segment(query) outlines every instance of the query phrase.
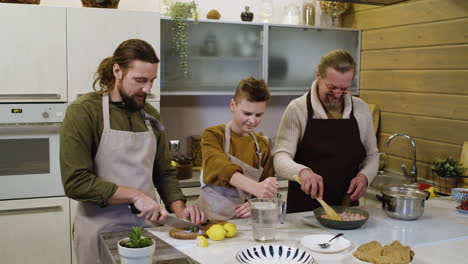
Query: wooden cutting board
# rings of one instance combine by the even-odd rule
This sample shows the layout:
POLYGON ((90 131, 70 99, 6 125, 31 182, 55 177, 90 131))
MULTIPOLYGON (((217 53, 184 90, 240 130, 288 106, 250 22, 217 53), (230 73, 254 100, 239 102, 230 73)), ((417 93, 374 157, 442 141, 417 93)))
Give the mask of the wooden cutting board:
POLYGON ((205 231, 215 224, 223 224, 227 223, 227 221, 221 220, 210 220, 208 224, 204 225, 202 225, 202 229, 195 233, 188 230, 176 228, 170 230, 169 235, 174 238, 179 239, 189 240, 192 239, 196 239, 197 236, 202 235, 206 237, 208 237, 205 231))

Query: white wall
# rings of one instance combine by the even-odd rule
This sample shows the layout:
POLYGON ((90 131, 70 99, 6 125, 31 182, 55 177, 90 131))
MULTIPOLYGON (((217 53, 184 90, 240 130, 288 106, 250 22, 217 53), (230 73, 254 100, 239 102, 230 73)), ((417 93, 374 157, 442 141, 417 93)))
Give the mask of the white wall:
MULTIPOLYGON (((260 21, 262 8, 262 0, 195 0, 199 8, 200 18, 206 18, 206 14, 212 9, 217 9, 221 14, 221 20, 230 21, 240 21, 240 14, 243 12, 246 5, 250 6, 250 10, 254 13, 254 21, 260 21)), ((120 0, 119 9, 130 10, 142 10, 159 12, 161 9, 161 0, 120 0)), ((273 15, 271 23, 282 23, 285 12, 285 7, 292 3, 302 7, 302 0, 272 0, 273 4, 273 15)), ((76 7, 81 7, 81 0, 41 0, 40 5, 53 6, 76 7)), ((316 9, 316 25, 327 26, 331 25, 331 17, 321 13, 320 9, 316 9)), ((192 0, 166 0, 169 1, 174 1, 189 2, 192 0)))

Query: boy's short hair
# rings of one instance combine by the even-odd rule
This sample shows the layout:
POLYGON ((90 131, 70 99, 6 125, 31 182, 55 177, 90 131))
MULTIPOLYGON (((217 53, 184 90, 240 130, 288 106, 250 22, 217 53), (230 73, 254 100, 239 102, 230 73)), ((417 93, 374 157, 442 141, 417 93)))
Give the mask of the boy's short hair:
POLYGON ((237 104, 240 100, 240 99, 244 98, 251 102, 264 102, 269 100, 271 95, 270 94, 269 89, 266 83, 263 79, 256 79, 252 77, 248 77, 241 80, 238 85, 235 94, 234 99, 237 104))

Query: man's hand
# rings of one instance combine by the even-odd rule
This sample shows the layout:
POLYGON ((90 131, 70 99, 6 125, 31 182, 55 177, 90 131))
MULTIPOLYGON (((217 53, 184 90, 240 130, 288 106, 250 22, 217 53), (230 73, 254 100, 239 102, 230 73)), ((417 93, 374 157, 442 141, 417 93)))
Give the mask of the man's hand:
POLYGON ((186 205, 184 201, 182 200, 176 200, 170 204, 170 207, 177 217, 185 220, 189 217, 191 222, 201 225, 206 222, 207 219, 205 214, 197 206, 191 205, 186 205))
POLYGON ((247 218, 251 216, 251 208, 249 203, 247 202, 243 203, 245 204, 240 204, 235 206, 236 212, 236 216, 242 218, 247 218))
POLYGON ((359 199, 366 192, 367 186, 368 181, 366 176, 364 174, 360 173, 352 179, 350 183, 350 185, 348 189, 347 194, 351 194, 351 200, 355 201, 359 199))
POLYGON ((158 222, 163 220, 167 217, 168 213, 162 206, 150 197, 147 195, 143 193, 138 193, 140 194, 136 196, 133 201, 134 206, 140 211, 140 214, 137 214, 137 218, 138 217, 148 220, 152 222, 158 222))
POLYGON ((190 221, 197 224, 201 225, 206 222, 207 219, 204 213, 197 206, 191 205, 187 205, 185 209, 183 210, 183 214, 182 218, 185 219, 190 218, 190 221))
POLYGON ((255 196, 259 198, 272 198, 276 197, 278 190, 279 185, 277 179, 274 177, 269 177, 267 178, 261 182, 257 182, 257 188, 251 193, 255 196))
POLYGON ((323 177, 313 172, 312 170, 308 169, 302 169, 299 174, 299 177, 301 181, 301 188, 304 193, 309 194, 310 194, 311 198, 314 199, 318 197, 322 198, 324 189, 323 184, 323 177))

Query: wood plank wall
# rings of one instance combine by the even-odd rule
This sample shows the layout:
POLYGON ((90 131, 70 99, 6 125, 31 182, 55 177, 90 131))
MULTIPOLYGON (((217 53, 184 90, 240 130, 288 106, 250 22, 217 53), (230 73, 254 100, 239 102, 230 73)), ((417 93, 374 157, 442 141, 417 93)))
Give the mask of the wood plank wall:
MULTIPOLYGON (((432 181, 431 163, 438 158, 444 158, 450 155, 459 159, 463 143, 468 141, 468 0, 412 0, 406 2, 382 7, 369 5, 355 5, 343 16, 343 26, 362 29, 361 71, 360 82, 360 97, 368 103, 377 104, 381 109, 381 121, 378 134, 379 149, 388 154, 386 168, 396 171, 401 171, 400 166, 404 162, 410 169, 412 156, 410 142, 404 138, 394 139, 387 150, 384 146, 385 141, 392 133, 406 133, 416 140, 419 176, 432 181)), ((459 185, 468 186, 468 180, 459 185)))

